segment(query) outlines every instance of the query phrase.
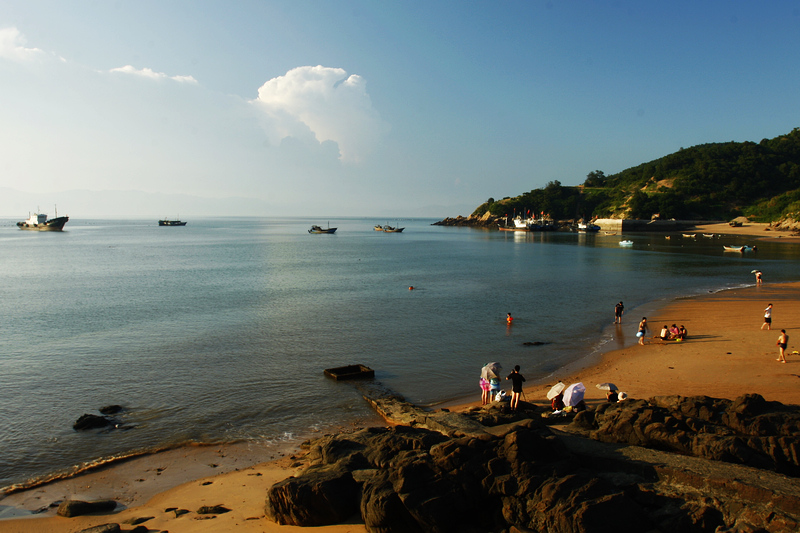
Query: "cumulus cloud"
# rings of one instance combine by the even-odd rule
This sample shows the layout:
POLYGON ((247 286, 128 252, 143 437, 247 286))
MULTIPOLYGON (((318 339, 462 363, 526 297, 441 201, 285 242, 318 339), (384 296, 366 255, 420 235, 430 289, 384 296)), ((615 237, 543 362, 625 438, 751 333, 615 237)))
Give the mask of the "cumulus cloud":
POLYGON ((125 65, 127 66, 111 69, 110 72, 128 74, 153 79, 169 79, 183 83, 197 83, 197 80, 190 76, 176 75, 178 76, 168 76, 167 74, 156 72, 149 68, 136 69, 136 68, 130 65, 125 65))
POLYGON ((319 144, 330 141, 337 143, 342 161, 358 162, 374 148, 388 128, 373 107, 363 78, 357 75, 348 75, 344 69, 319 66, 304 66, 292 69, 284 75, 269 80, 259 88, 257 100, 252 101, 271 118, 272 134, 278 138, 295 137, 301 138, 309 132, 319 144))
POLYGON ((30 61, 42 56, 44 52, 37 48, 29 48, 25 47, 26 39, 16 27, 11 27, 7 28, 0 28, 0 57, 16 61, 30 61))

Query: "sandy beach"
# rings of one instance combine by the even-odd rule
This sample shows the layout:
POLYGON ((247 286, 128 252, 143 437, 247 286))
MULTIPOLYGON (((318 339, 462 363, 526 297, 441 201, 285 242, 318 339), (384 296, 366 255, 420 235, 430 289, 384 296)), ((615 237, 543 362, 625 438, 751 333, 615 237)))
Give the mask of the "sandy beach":
MULTIPOLYGON (((731 399, 746 393, 759 393, 767 399, 789 404, 800 404, 800 354, 795 353, 800 345, 800 287, 799 283, 769 284, 676 300, 648 318, 650 329, 644 346, 637 345, 608 353, 589 366, 579 363, 564 369, 547 382, 532 383, 525 389, 524 400, 547 407, 546 393, 557 380, 567 383, 583 382, 587 389, 586 400, 591 405, 604 401, 606 394, 594 385, 611 381, 632 398, 646 398, 662 395, 702 395, 731 399), (664 324, 685 325, 689 338, 683 343, 654 339, 664 324), (779 363, 777 341, 781 329, 786 329, 789 339, 786 364, 779 363), (772 330, 762 330, 764 308, 770 303, 774 305, 772 330)), ((299 527, 279 526, 266 519, 263 510, 266 491, 272 484, 293 474, 303 464, 290 452, 274 461, 254 466, 239 466, 235 460, 245 451, 234 448, 225 449, 182 450, 168 466, 195 465, 193 481, 160 492, 155 484, 144 502, 110 515, 67 518, 52 516, 52 510, 42 515, 0 521, 0 532, 75 532, 93 526, 113 522, 122 524, 135 518, 149 518, 144 524, 151 530, 168 530, 173 533, 201 531, 301 531, 299 527), (196 513, 198 507, 221 504, 232 511, 204 519, 196 513), (223 462, 227 466, 225 474, 207 465, 223 462), (184 509, 191 512, 179 515, 172 509, 184 509)), ((153 477, 169 470, 155 471, 167 459, 152 456, 138 459, 138 466, 120 465, 84 476, 73 478, 63 485, 63 497, 84 498, 114 498, 115 488, 138 481, 142 471, 153 477)), ((0 508, 26 500, 29 509, 35 499, 43 506, 58 498, 51 488, 41 487, 0 500, 0 508)), ((616 335, 632 336, 641 317, 626 313, 616 335)), ((364 526, 356 522, 316 529, 337 533, 366 531, 364 526)), ((480 391, 476 391, 474 403, 449 407, 452 411, 480 404, 480 391)), ((703 232, 720 232, 703 225, 703 232)), ((609 308, 609 324, 613 324, 613 312, 609 308)), ((752 234, 764 230, 750 228, 752 234)))

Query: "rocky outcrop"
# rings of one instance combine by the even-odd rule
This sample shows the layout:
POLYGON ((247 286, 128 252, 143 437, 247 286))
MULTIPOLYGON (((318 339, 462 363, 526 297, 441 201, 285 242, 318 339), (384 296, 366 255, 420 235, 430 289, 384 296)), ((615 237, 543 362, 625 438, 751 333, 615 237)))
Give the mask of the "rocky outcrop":
POLYGON ((500 224, 504 222, 504 217, 493 216, 488 210, 484 215, 478 216, 470 215, 468 218, 460 215, 454 218, 448 217, 443 220, 434 223, 431 225, 452 226, 460 226, 477 227, 496 228, 500 224))
POLYGON ((64 500, 59 506, 57 510, 57 515, 65 517, 72 517, 96 513, 105 513, 113 511, 116 507, 117 503, 113 500, 98 500, 89 502, 77 500, 64 500))
POLYGON ((769 225, 770 229, 781 231, 800 232, 800 214, 795 214, 794 216, 790 215, 785 216, 779 220, 771 222, 769 225))
POLYGON ((536 531, 581 533, 602 531, 631 532, 796 531, 800 526, 800 480, 757 469, 639 447, 601 442, 601 435, 617 435, 615 442, 627 442, 639 434, 654 436, 693 428, 699 438, 684 436, 675 440, 681 447, 655 440, 646 442, 661 449, 694 450, 700 458, 717 448, 712 439, 733 432, 749 445, 761 438, 773 440, 774 448, 758 444, 751 453, 760 465, 791 470, 792 460, 765 462, 764 457, 781 457, 797 446, 795 410, 750 394, 737 400, 670 397, 603 405, 595 411, 581 413, 568 428, 594 436, 598 441, 553 429, 532 408, 527 419, 505 413, 495 404, 463 414, 445 412, 422 414, 395 395, 393 408, 387 396, 380 401, 384 415, 396 413, 411 424, 328 436, 306 444, 306 470, 269 488, 265 505, 266 516, 279 523, 311 526, 338 523, 359 514, 369 532, 536 531), (461 430, 481 421, 482 430, 461 430), (694 438, 698 446, 686 446, 694 438))
POLYGON ((595 440, 655 448, 698 457, 741 464, 771 470, 793 476, 800 476, 800 410, 774 402, 767 402, 761 395, 749 394, 733 400, 698 397, 664 396, 645 400, 632 400, 611 404, 601 404, 596 411, 582 416, 577 422, 591 429, 590 436, 595 440))

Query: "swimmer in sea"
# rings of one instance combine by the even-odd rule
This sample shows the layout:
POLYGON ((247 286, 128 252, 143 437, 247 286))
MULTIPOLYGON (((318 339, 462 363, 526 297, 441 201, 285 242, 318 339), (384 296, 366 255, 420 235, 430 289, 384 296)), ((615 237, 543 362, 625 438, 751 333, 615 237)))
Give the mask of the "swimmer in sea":
POLYGON ((514 319, 509 312, 508 314, 507 312, 507 319, 506 317, 507 324, 511 325, 514 319))

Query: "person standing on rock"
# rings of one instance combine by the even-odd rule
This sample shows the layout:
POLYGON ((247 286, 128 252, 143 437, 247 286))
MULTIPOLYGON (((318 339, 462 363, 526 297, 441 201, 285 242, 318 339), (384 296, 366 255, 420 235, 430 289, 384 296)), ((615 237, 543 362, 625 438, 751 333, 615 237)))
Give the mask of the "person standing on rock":
POLYGON ((621 324, 621 319, 624 312, 624 306, 622 301, 619 302, 619 303, 615 305, 615 311, 614 309, 615 317, 615 324, 617 323, 621 324))
POLYGON ((516 365, 512 373, 505 378, 512 381, 512 391, 510 403, 510 407, 512 411, 517 411, 520 394, 522 393, 523 389, 522 383, 527 380, 519 373, 520 366, 516 365))
POLYGON ((771 315, 773 304, 770 303, 764 311, 764 322, 761 327, 761 331, 766 327, 767 330, 771 330, 771 315))

